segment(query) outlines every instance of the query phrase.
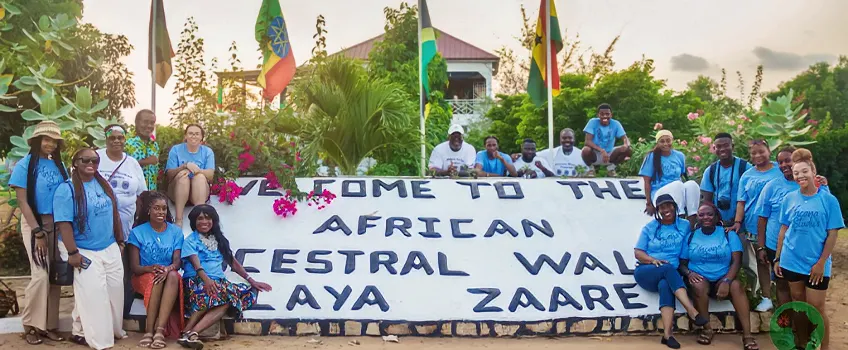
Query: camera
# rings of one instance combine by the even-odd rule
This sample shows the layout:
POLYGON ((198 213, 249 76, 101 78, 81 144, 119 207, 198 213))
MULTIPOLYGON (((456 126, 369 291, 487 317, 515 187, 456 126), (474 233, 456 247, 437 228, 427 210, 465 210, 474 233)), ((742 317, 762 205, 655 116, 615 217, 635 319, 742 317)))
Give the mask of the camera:
POLYGON ((716 205, 718 209, 723 210, 727 210, 731 208, 730 198, 721 198, 717 201, 716 205))

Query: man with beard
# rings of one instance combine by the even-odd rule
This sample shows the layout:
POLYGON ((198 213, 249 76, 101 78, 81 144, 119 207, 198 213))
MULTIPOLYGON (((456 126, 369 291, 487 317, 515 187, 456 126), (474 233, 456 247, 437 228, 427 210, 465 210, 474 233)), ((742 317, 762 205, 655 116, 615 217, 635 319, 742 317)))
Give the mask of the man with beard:
POLYGON ((155 114, 150 110, 145 109, 138 112, 135 118, 135 136, 127 140, 125 146, 126 153, 138 161, 142 168, 148 190, 153 191, 157 190, 159 167, 159 160, 158 158, 160 150, 159 145, 155 140, 154 132, 156 119, 155 114))
POLYGON ((559 137, 561 146, 551 149, 544 150, 538 153, 538 156, 547 160, 547 163, 553 165, 553 171, 556 176, 561 176, 574 177, 584 175, 578 172, 578 167, 586 168, 586 164, 580 152, 576 152, 574 147, 575 137, 575 133, 571 128, 566 128, 561 131, 559 137))
POLYGON ((588 173, 589 177, 594 175, 594 168, 599 165, 607 165, 608 176, 616 176, 615 169, 617 164, 624 162, 632 153, 630 142, 621 123, 619 121, 612 119, 612 114, 611 105, 604 103, 598 107, 597 116, 589 121, 583 131, 586 135, 585 141, 585 145, 582 150, 582 158, 586 164, 592 166, 588 173), (614 147, 617 139, 622 139, 623 145, 618 147, 614 147))
MULTIPOLYGON (((517 170, 517 177, 523 177, 528 176, 531 178, 541 178, 555 176, 553 172, 549 170, 550 166, 545 157, 536 154, 536 143, 532 138, 528 138, 523 141, 521 157, 515 161, 514 165, 517 170)), ((573 131, 572 133, 572 140, 573 138, 573 131)))
POLYGON ((748 162, 733 155, 734 144, 731 135, 727 133, 720 133, 715 136, 713 143, 718 160, 710 165, 705 171, 700 186, 704 201, 711 202, 719 209, 723 222, 726 227, 732 226, 735 216, 738 187, 742 175, 749 167, 748 162))
POLYGON ((476 156, 475 166, 480 177, 490 177, 517 176, 515 168, 509 155, 499 151, 498 140, 496 136, 487 136, 484 140, 486 150, 478 152, 476 156))
POLYGON ((459 124, 454 124, 449 128, 448 135, 448 141, 442 143, 433 148, 429 161, 429 168, 437 176, 448 176, 454 172, 463 172, 470 168, 474 167, 476 157, 476 153, 473 146, 464 142, 464 129, 459 124))

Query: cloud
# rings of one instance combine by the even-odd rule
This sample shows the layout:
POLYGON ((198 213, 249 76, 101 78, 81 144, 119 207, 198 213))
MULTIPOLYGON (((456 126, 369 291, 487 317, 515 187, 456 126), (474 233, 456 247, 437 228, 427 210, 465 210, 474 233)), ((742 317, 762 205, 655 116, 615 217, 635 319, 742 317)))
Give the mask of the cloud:
POLYGON ((819 54, 800 55, 794 53, 777 51, 763 47, 757 47, 752 51, 757 57, 762 65, 767 69, 792 71, 804 69, 813 64, 824 61, 827 62, 832 62, 837 59, 836 55, 819 53, 819 54))
POLYGON ((702 72, 710 68, 710 64, 706 59, 699 56, 684 53, 676 56, 671 57, 672 71, 698 72, 702 72))

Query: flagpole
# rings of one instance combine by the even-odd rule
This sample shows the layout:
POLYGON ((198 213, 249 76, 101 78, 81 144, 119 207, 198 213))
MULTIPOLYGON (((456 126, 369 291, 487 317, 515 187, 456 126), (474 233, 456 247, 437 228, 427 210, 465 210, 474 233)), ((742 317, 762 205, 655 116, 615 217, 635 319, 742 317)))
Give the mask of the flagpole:
POLYGON ((547 87, 547 101, 548 123, 548 149, 553 149, 554 145, 554 131, 553 116, 552 73, 553 67, 551 67, 552 63, 551 56, 551 25, 550 21, 551 13, 551 2, 554 0, 546 0, 545 13, 544 17, 546 32, 546 38, 545 42, 546 48, 545 52, 546 54, 546 70, 545 74, 547 87))
POLYGON ((423 74, 427 74, 422 68, 423 64, 422 57, 422 26, 421 13, 422 5, 420 0, 418 0, 418 7, 419 11, 418 16, 418 29, 417 33, 418 37, 418 48, 419 78, 419 108, 420 130, 421 154, 419 174, 423 177, 425 174, 425 158, 426 154, 425 131, 424 104, 423 87, 423 74))
POLYGON ((156 34, 155 36, 156 21, 155 20, 157 12, 157 0, 152 0, 151 15, 150 22, 151 20, 150 31, 150 47, 151 69, 151 74, 152 78, 151 85, 151 106, 152 110, 156 115, 156 69, 157 71, 156 62, 156 34))

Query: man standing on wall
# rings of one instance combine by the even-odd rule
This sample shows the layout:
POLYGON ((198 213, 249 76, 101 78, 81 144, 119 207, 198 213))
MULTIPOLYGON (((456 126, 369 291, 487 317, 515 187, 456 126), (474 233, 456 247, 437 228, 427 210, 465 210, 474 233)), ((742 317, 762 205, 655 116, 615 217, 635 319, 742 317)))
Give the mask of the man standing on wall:
POLYGON ((532 138, 528 138, 523 141, 521 157, 515 161, 514 165, 517 172, 517 177, 541 178, 555 176, 553 172, 549 170, 550 166, 545 157, 536 154, 536 143, 532 138))
POLYGON ((730 133, 718 133, 713 140, 713 144, 718 160, 705 169, 700 186, 704 201, 711 202, 718 208, 722 218, 724 226, 728 227, 733 225, 736 209, 736 200, 739 182, 742 175, 749 166, 748 162, 735 156, 733 152, 734 144, 730 133))
POLYGON ((619 121, 612 119, 612 114, 611 105, 604 103, 598 106, 597 117, 590 120, 583 130, 586 135, 585 145, 582 151, 582 157, 585 163, 590 166, 588 176, 594 176, 596 166, 601 165, 607 165, 608 176, 616 176, 615 169, 617 164, 621 164, 630 156, 632 151, 630 142, 621 123, 619 121), (614 147, 617 139, 623 139, 623 145, 618 147, 614 147))
POLYGON ((464 142, 464 130, 461 125, 454 124, 449 128, 448 135, 448 141, 442 143, 433 148, 429 161, 429 169, 437 176, 448 176, 454 172, 463 172, 474 167, 476 157, 476 153, 473 146, 464 142))
POLYGON ((546 159, 547 163, 552 165, 555 176, 560 176, 575 177, 583 175, 579 169, 587 167, 580 152, 576 152, 574 147, 575 139, 575 132, 570 128, 565 128, 560 133, 559 138, 561 145, 555 148, 544 150, 538 153, 538 157, 546 159))

